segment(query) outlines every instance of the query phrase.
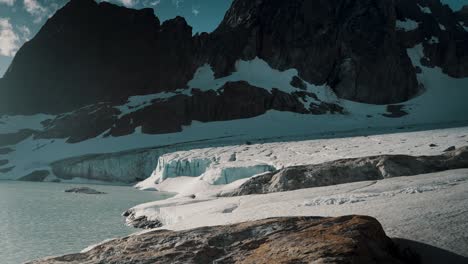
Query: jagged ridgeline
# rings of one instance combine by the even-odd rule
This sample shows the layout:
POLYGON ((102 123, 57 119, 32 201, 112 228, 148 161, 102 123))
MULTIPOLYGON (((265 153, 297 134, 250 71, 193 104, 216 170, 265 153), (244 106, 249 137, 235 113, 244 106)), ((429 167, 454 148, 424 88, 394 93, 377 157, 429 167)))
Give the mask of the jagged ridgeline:
MULTIPOLYGON (((0 110, 4 113, 58 113, 70 111, 99 102, 122 103, 131 95, 141 95, 189 88, 188 83, 203 65, 210 64, 216 78, 228 76, 234 72, 238 61, 248 61, 259 58, 276 70, 297 69, 296 83, 300 87, 302 82, 330 87, 339 98, 374 104, 386 104, 406 101, 420 92, 417 77, 418 69, 413 66, 406 49, 436 36, 436 45, 425 43, 425 65, 441 67, 445 73, 455 78, 468 77, 468 34, 463 23, 468 25, 467 7, 456 13, 438 1, 420 0, 371 0, 347 1, 263 0, 259 1, 235 0, 215 32, 192 35, 192 29, 183 18, 179 17, 161 23, 151 9, 133 10, 103 2, 98 4, 92 0, 72 0, 50 19, 35 37, 20 49, 1 82, 0 91, 0 110), (398 25, 398 21, 417 22, 418 26, 412 30, 398 25)), ((199 113, 206 121, 244 118, 271 109, 306 112, 293 101, 305 94, 278 94, 274 96, 278 102, 246 83, 237 83, 235 103, 245 104, 246 97, 259 99, 248 103, 256 105, 256 112, 251 108, 231 115, 232 106, 220 107, 227 99, 225 93, 215 94, 205 91, 195 100, 184 99, 164 106, 168 113, 177 113, 178 109, 187 108, 193 112, 203 104, 218 105, 206 111, 217 114, 199 113)), ((174 123, 185 123, 198 116, 181 114, 174 123)), ((329 105, 320 107, 329 111, 329 105)), ((196 87, 203 91, 209 87, 196 87)))

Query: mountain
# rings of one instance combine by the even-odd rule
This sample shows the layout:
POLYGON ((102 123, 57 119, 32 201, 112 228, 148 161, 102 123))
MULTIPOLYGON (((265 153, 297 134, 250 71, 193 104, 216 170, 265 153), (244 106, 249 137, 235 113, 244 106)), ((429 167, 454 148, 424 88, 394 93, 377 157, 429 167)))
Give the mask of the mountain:
POLYGON ((367 103, 378 104, 396 103, 408 100, 419 92, 415 71, 405 50, 410 43, 435 35, 442 41, 431 53, 435 64, 454 77, 467 77, 468 73, 466 66, 468 38, 465 30, 459 27, 455 15, 447 6, 443 6, 437 1, 384 1, 380 0, 350 1, 279 1, 272 0, 254 1, 236 0, 219 26, 213 33, 192 36, 192 30, 183 18, 178 17, 161 24, 151 9, 135 10, 117 6, 104 2, 98 4, 92 0, 72 0, 49 20, 35 37, 21 48, 2 81, 2 98, 9 97, 2 105, 3 111, 25 113, 43 112, 56 113, 73 110, 90 104, 107 101, 114 103, 125 101, 129 96, 185 89, 199 67, 207 63, 212 66, 216 77, 229 76, 235 69, 235 63, 239 60, 251 60, 257 57, 264 60, 272 67, 279 70, 296 68, 300 78, 314 85, 328 85, 341 98, 367 103), (422 22, 420 28, 409 34, 403 34, 394 26, 397 20, 407 18, 422 22), (434 12, 430 15, 420 10, 423 5, 434 12), (443 31, 438 28, 439 21, 445 26, 443 31))
POLYGON ((181 16, 161 23, 151 9, 135 10, 92 0, 72 0, 51 17, 35 37, 20 48, 0 84, 0 178, 32 177, 30 173, 46 178, 44 171, 61 179, 79 177, 107 180, 133 181, 147 177, 153 164, 141 166, 141 162, 150 160, 154 163, 159 155, 170 150, 210 144, 224 144, 228 141, 247 141, 270 138, 308 136, 329 132, 365 130, 467 121, 465 99, 468 94, 468 38, 466 8, 456 12, 436 0, 360 0, 316 1, 296 0, 235 0, 217 29, 211 33, 193 34, 192 29, 181 16), (146 167, 137 173, 129 173, 130 168, 146 167))

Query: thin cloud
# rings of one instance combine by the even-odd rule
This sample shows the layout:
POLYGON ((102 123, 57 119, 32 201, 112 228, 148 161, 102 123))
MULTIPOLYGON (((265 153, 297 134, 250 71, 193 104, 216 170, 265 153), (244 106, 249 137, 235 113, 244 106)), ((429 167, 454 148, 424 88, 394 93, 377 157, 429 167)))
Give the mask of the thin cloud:
POLYGON ((24 6, 26 11, 30 14, 35 17, 34 22, 35 23, 40 23, 44 17, 46 17, 48 14, 48 9, 40 4, 37 0, 23 0, 24 6))
POLYGON ((31 33, 30 29, 26 26, 22 25, 24 26, 19 26, 17 27, 20 34, 22 40, 25 41, 29 41, 30 39, 31 33))
POLYGON ((15 0, 0 0, 0 4, 5 4, 9 6, 13 6, 15 2, 15 0))
POLYGON ((149 3, 151 4, 149 5, 154 6, 158 6, 161 2, 161 0, 157 0, 149 3))
POLYGON ((176 6, 177 10, 180 6, 184 1, 185 0, 172 0, 173 4, 176 6))
POLYGON ((192 7, 192 13, 196 16, 198 16, 200 12, 199 7, 192 7))
POLYGON ((136 0, 119 0, 124 6, 128 7, 132 7, 136 5, 138 1, 136 0))

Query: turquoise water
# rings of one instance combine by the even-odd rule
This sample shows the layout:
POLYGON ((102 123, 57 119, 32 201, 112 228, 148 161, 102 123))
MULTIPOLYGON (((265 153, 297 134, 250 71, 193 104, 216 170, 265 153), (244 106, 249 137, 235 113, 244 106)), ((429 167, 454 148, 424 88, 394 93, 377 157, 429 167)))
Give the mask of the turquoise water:
POLYGON ((37 258, 54 255, 59 255, 67 253, 78 252, 90 245, 100 242, 106 239, 125 236, 139 230, 125 226, 121 213, 131 207, 141 203, 168 198, 170 194, 162 194, 154 192, 146 192, 138 191, 130 187, 65 184, 49 183, 34 183, 7 181, 0 181, 0 264, 15 264, 37 258), (85 186, 108 193, 103 195, 92 195, 67 193, 63 191, 69 188, 85 186))

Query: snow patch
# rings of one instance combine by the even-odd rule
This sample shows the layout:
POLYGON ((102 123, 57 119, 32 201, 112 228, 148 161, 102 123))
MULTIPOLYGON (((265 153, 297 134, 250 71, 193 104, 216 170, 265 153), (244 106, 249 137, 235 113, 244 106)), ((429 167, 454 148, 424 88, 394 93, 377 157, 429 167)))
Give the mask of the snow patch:
POLYGON ((428 43, 432 45, 433 44, 439 44, 440 42, 438 37, 432 36, 431 39, 428 40, 428 43))
POLYGON ((163 101, 168 99, 181 93, 180 92, 175 91, 177 92, 165 92, 146 95, 133 96, 129 97, 127 103, 123 105, 117 106, 114 108, 118 109, 121 113, 119 116, 119 118, 129 114, 145 108, 149 106, 151 106, 154 101, 163 101))
POLYGON ((405 18, 407 19, 403 20, 397 20, 396 23, 396 28, 407 32, 415 30, 419 27, 419 23, 413 20, 405 18))
POLYGON ((421 12, 422 12, 426 14, 432 14, 432 12, 430 8, 428 7, 424 7, 419 4, 418 5, 419 9, 420 7, 421 12))
POLYGON ((440 23, 439 22, 439 27, 442 31, 446 31, 446 27, 440 23))
MULTIPOLYGON (((265 89, 271 92, 271 90, 275 88, 287 93, 298 91, 299 90, 291 85, 291 81, 293 77, 298 75, 298 71, 295 69, 291 69, 284 71, 276 70, 269 66, 267 62, 257 57, 250 61, 238 60, 235 65, 235 70, 231 75, 221 78, 215 79, 213 70, 210 65, 206 64, 198 69, 195 74, 194 77, 188 84, 191 89, 195 88, 203 90, 217 90, 219 89, 228 82, 246 81, 251 85, 265 89)), ((316 94, 321 101, 336 101, 337 99, 333 91, 328 87, 326 85, 318 86, 306 83, 308 91, 316 94)))

